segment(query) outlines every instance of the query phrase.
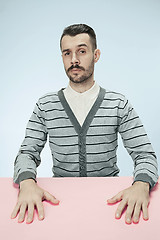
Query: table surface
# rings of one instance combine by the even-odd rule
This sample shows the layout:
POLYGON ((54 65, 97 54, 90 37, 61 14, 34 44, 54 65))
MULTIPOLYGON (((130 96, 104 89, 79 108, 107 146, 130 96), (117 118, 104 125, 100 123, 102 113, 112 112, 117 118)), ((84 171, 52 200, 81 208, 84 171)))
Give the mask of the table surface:
POLYGON ((149 221, 144 221, 141 216, 139 223, 127 225, 125 222, 125 215, 124 213, 120 220, 115 219, 115 212, 118 204, 110 205, 107 204, 106 200, 116 194, 120 191, 130 186, 132 182, 132 177, 111 177, 107 178, 103 177, 91 178, 83 177, 85 178, 38 178, 38 185, 48 191, 60 200, 60 204, 56 206, 44 201, 43 203, 45 210, 45 218, 43 221, 39 221, 36 212, 32 224, 26 224, 26 222, 18 223, 17 218, 11 220, 10 217, 11 213, 17 201, 18 187, 14 185, 11 178, 0 178, 0 187, 1 191, 0 206, 0 239, 9 240, 13 239, 20 240, 45 240, 53 239, 60 240, 111 240, 124 239, 137 240, 141 239, 148 240, 152 239, 156 240, 160 240, 160 235, 158 227, 160 227, 160 187, 158 183, 152 191, 150 195, 149 214, 149 221))

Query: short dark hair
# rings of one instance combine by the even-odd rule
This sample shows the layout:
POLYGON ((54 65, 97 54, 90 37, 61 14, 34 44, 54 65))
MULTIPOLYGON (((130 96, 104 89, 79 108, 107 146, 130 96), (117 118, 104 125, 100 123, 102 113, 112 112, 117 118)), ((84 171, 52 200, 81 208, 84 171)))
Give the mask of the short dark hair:
POLYGON ((97 49, 97 46, 96 35, 93 29, 89 26, 85 24, 73 24, 75 25, 71 25, 65 28, 62 34, 60 41, 60 49, 61 47, 61 43, 62 39, 65 35, 74 36, 75 36, 82 33, 87 33, 90 37, 92 45, 93 50, 97 49))

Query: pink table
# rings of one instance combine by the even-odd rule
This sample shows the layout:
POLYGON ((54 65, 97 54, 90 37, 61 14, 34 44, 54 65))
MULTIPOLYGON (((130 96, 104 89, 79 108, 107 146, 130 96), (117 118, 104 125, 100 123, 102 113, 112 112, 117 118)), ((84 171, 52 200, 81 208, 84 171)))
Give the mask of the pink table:
POLYGON ((124 218, 124 214, 120 220, 114 218, 116 207, 117 209, 118 204, 112 205, 113 206, 107 205, 106 200, 125 188, 129 187, 132 182, 132 177, 115 177, 105 178, 100 177, 96 178, 38 178, 38 184, 45 189, 57 197, 60 201, 60 205, 54 206, 44 201, 45 213, 45 218, 43 221, 39 221, 35 213, 34 222, 30 224, 26 224, 26 222, 20 223, 17 222, 17 218, 13 220, 10 219, 10 215, 16 203, 18 190, 13 184, 11 178, 0 178, 1 199, 0 200, 0 239, 7 240, 48 240, 52 239, 59 240, 115 240, 121 239, 132 240, 152 240, 150 239, 160 240, 160 188, 158 183, 151 193, 149 212, 150 220, 144 221, 141 217, 139 224, 133 224, 129 225, 125 224, 124 218))

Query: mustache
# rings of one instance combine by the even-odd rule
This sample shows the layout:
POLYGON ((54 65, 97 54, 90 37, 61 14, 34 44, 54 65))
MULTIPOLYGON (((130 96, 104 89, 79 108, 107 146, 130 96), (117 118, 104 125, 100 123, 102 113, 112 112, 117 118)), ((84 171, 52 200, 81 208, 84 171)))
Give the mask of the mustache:
POLYGON ((82 70, 86 70, 84 68, 78 65, 73 65, 69 68, 68 68, 67 72, 68 72, 74 68, 81 69, 82 70))

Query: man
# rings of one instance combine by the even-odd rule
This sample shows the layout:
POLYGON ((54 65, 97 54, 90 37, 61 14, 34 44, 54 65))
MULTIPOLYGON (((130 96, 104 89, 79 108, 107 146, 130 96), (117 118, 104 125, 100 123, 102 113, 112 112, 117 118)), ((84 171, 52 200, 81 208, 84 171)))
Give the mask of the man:
POLYGON ((27 208, 28 210, 27 223, 32 222, 34 209, 36 207, 38 211, 38 216, 41 221, 44 217, 44 211, 42 201, 46 200, 50 201, 54 204, 58 204, 59 200, 38 186, 36 182, 36 169, 40 163, 40 154, 47 140, 47 135, 49 135, 49 142, 53 159, 53 172, 55 177, 63 177, 118 176, 119 170, 116 164, 117 160, 116 154, 117 146, 117 134, 120 133, 124 143, 124 145, 134 161, 134 182, 129 188, 122 191, 112 198, 108 200, 109 205, 121 201, 116 212, 116 218, 120 218, 125 207, 127 206, 125 221, 129 224, 133 221, 137 224, 142 209, 144 219, 148 220, 148 214, 149 192, 156 183, 158 178, 156 157, 154 152, 139 118, 133 108, 125 97, 118 93, 107 91, 99 86, 94 80, 94 64, 100 59, 100 51, 97 47, 96 40, 96 36, 94 30, 85 24, 78 24, 67 27, 64 31, 61 37, 60 44, 63 62, 66 73, 69 79, 69 83, 68 87, 55 93, 46 94, 38 100, 33 113, 28 123, 25 138, 22 144, 15 162, 14 182, 18 183, 20 187, 18 201, 13 212, 11 217, 15 218, 19 212, 19 222, 23 222, 27 208))

